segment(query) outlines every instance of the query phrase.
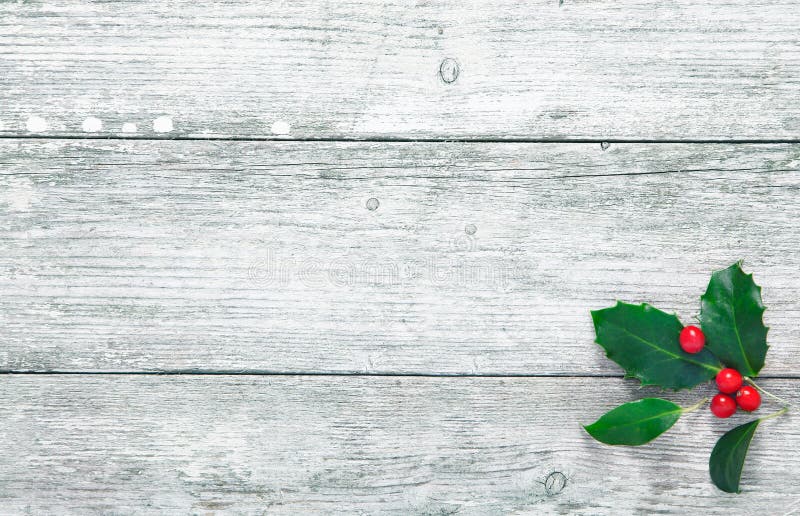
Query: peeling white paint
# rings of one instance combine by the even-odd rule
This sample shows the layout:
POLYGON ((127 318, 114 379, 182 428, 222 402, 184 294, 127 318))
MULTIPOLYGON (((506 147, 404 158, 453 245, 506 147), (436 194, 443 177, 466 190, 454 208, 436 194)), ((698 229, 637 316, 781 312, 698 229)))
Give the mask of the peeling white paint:
POLYGON ((123 124, 121 130, 124 133, 136 133, 138 129, 136 124, 128 122, 123 124))
POLYGON ((38 116, 30 116, 26 122, 26 128, 28 132, 32 132, 39 133, 44 132, 48 130, 48 125, 47 121, 43 118, 38 116))
POLYGON ((289 123, 280 120, 274 122, 271 126, 271 133, 278 135, 285 135, 289 134, 291 129, 289 123))
POLYGON ((98 132, 102 130, 103 124, 101 120, 95 117, 87 117, 82 124, 82 128, 84 132, 98 132))
POLYGON ((156 118, 153 122, 153 130, 158 133, 163 133, 172 131, 174 128, 173 122, 171 117, 167 116, 163 116, 156 118))

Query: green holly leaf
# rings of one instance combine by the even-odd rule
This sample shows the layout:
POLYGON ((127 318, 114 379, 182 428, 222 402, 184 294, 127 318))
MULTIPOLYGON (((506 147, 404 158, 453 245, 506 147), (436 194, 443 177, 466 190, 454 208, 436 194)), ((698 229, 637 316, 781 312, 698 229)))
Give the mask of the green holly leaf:
POLYGON ((684 409, 678 405, 667 400, 656 398, 646 398, 641 400, 624 404, 609 411, 592 424, 584 427, 589 434, 598 441, 611 445, 625 445, 636 446, 645 444, 653 440, 674 425, 683 413, 684 409))
POLYGON ((758 419, 734 428, 723 435, 717 442, 710 456, 709 465, 710 476, 715 485, 723 491, 730 493, 738 493, 740 480, 745 459, 753 436, 761 420, 758 419))
POLYGON ((706 292, 701 298, 701 326, 706 338, 706 347, 725 364, 738 370, 743 376, 755 377, 763 366, 768 346, 766 340, 768 328, 763 324, 763 313, 765 309, 761 297, 761 288, 753 282, 752 275, 744 274, 740 261, 730 267, 713 273, 706 292))
POLYGON ((683 327, 677 317, 659 310, 647 304, 636 305, 618 302, 616 306, 591 312, 596 332, 596 342, 605 349, 607 357, 619 364, 626 372, 626 376, 638 378, 643 385, 656 385, 664 388, 676 390, 693 387, 714 377, 722 369, 719 361, 706 349, 696 354, 690 354, 683 351, 679 343, 679 334, 683 327))

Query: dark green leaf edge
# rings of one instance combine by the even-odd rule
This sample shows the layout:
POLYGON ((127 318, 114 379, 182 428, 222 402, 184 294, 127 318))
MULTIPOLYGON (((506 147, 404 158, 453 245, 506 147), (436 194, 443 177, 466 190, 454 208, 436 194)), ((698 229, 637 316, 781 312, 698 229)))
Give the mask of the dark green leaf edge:
MULTIPOLYGON (((638 374, 632 374, 625 370, 624 379, 635 379, 639 381, 642 386, 654 386, 658 387, 663 391, 671 391, 678 392, 685 389, 690 390, 698 385, 674 389, 662 387, 655 382, 648 382, 638 374)), ((697 365, 714 372, 714 376, 710 377, 708 381, 711 381, 723 367, 711 367, 706 364, 692 360, 688 357, 681 356, 680 358, 695 365, 697 365)), ((613 362, 618 363, 610 356, 611 352, 604 347, 597 338, 593 341, 603 349, 606 357, 613 362)), ((609 308, 614 308, 623 304, 635 305, 635 303, 627 303, 618 299, 615 305, 609 308)), ((660 310, 649 303, 641 303, 637 306, 643 307, 648 306, 656 310, 660 310)), ((595 313, 608 308, 590 311, 593 321, 595 320, 595 313)), ((680 320, 676 313, 663 312, 675 317, 680 320)), ((715 358, 719 359, 714 355, 715 358)))
MULTIPOLYGON (((759 302, 758 306, 761 310, 761 323, 765 328, 765 333, 766 347, 765 356, 768 352, 770 347, 768 343, 768 335, 770 327, 765 325, 763 321, 763 315, 766 310, 766 307, 763 303, 762 287, 755 282, 754 275, 753 273, 748 274, 744 272, 742 266, 745 260, 739 260, 727 268, 712 272, 712 274, 723 272, 733 268, 737 268, 741 271, 745 278, 749 278, 757 290, 759 295, 759 302)), ((706 297, 706 292, 700 296, 700 302, 701 306, 706 297)), ((757 377, 758 373, 757 371, 755 374, 749 375, 751 377, 757 377)), ((724 364, 729 367, 730 367, 730 364, 724 364)), ((709 348, 709 352, 714 353, 709 348)), ((701 327, 702 325, 702 318, 701 320, 701 327)))

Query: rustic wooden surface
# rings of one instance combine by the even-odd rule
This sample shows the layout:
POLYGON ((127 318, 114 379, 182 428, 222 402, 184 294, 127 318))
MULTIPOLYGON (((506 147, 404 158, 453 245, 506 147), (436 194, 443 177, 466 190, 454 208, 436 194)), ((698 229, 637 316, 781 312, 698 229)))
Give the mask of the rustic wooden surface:
MULTIPOLYGON (((613 405, 654 391, 637 389, 632 382, 611 378, 445 378, 331 377, 27 375, 2 377, 0 384, 3 452, 0 456, 0 495, 4 513, 55 514, 204 514, 225 513, 248 514, 608 514, 791 514, 800 504, 796 450, 800 444, 796 414, 764 423, 754 438, 743 477, 744 493, 736 497, 719 492, 708 480, 707 461, 713 443, 726 429, 749 419, 739 414, 721 424, 706 410, 688 414, 658 441, 639 448, 609 447, 596 443, 579 428, 613 405)), ((763 382, 781 396, 797 393, 798 380, 774 380, 763 382)), ((712 391, 702 390, 675 398, 686 406, 712 391)))
POLYGON ((633 0, 606 2, 563 0, 464 2, 451 0, 411 1, 179 1, 81 2, 53 0, 0 3, 0 120, 9 134, 121 135, 125 124, 135 124, 139 136, 218 136, 298 138, 466 138, 797 139, 800 126, 800 81, 796 80, 800 62, 800 12, 795 1, 724 0, 717 2, 633 0))
MULTIPOLYGON (((711 271, 741 259, 763 287, 770 344, 763 384, 789 398, 800 388, 800 81, 800 10, 796 2, 580 1, 265 2, 75 2, 56 0, 0 3, 0 514, 731 514, 800 514, 799 434, 794 411, 759 428, 746 464, 741 495, 724 495, 708 480, 707 459, 716 437, 748 417, 714 421, 706 409, 692 414, 651 445, 633 449, 599 445, 579 428, 619 403, 657 393, 626 380, 595 344, 588 311, 620 300, 650 302, 691 322, 711 271)), ((666 395, 686 405, 714 392, 707 385, 695 392, 666 395)))
POLYGON ((469 144, 116 141, 53 141, 7 140, 0 143, 0 201, 7 207, 0 229, 5 251, 0 258, 0 311, 8 341, 0 351, 0 368, 10 370, 130 371, 203 369, 232 371, 493 374, 618 374, 621 370, 595 345, 589 310, 611 305, 616 300, 647 301, 694 321, 711 272, 743 258, 764 288, 772 348, 764 375, 792 375, 800 371, 800 327, 797 323, 800 285, 800 202, 800 145, 615 145, 603 150, 599 144, 469 144))

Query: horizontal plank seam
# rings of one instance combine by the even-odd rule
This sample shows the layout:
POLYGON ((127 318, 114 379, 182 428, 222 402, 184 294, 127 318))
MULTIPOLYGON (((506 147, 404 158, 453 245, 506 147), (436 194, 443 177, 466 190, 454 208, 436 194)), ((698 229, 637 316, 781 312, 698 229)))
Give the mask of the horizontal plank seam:
POLYGON ((132 136, 110 135, 95 136, 75 135, 56 135, 2 134, 0 140, 26 139, 30 140, 112 140, 147 141, 220 141, 243 142, 288 142, 375 143, 490 143, 494 144, 511 143, 548 143, 621 144, 626 143, 635 144, 800 144, 800 138, 758 139, 631 139, 609 138, 520 138, 515 137, 501 138, 434 138, 388 137, 347 138, 337 137, 313 137, 301 138, 214 136, 132 136))
MULTIPOLYGON (((10 370, 0 370, 0 375, 11 375, 72 376, 76 375, 95 376, 107 375, 122 376, 283 376, 314 377, 319 376, 326 377, 416 377, 439 378, 620 378, 624 378, 623 374, 603 373, 571 374, 549 373, 524 374, 520 373, 421 373, 411 372, 407 373, 399 372, 322 372, 243 370, 195 370, 136 371, 117 371, 113 370, 97 371, 50 370, 42 371, 10 370)), ((800 380, 800 374, 790 375, 760 375, 758 379, 800 380)))

